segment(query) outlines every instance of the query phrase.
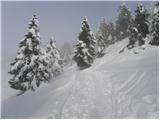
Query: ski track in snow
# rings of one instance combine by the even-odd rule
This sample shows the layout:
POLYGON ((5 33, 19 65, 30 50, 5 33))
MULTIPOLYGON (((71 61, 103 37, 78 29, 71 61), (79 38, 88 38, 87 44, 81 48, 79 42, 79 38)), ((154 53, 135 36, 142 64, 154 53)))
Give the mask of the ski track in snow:
MULTIPOLYGON (((107 103, 111 103, 111 99, 108 99, 108 95, 109 97, 111 93, 109 90, 111 89, 106 87, 105 90, 103 86, 104 86, 103 75, 99 72, 93 72, 89 70, 84 71, 86 72, 82 72, 76 75, 75 78, 76 80, 73 82, 72 91, 69 96, 65 102, 63 106, 63 109, 61 109, 60 113, 56 112, 56 113, 60 114, 62 118, 97 118, 101 117, 103 118, 102 114, 104 114, 106 116, 109 111, 111 111, 111 106, 106 107, 107 103), (97 82, 94 80, 98 79, 99 81, 97 82), (96 105, 100 104, 99 105, 101 106, 94 106, 96 105), (107 92, 105 91, 108 90, 107 92), (84 88, 81 88, 82 87, 84 88), (99 99, 100 98, 102 99, 99 99), (110 110, 107 110, 108 109, 110 110)), ((108 85, 106 86, 110 87, 112 86, 108 85)), ((53 118, 55 118, 54 116, 53 118)), ((106 75, 105 76, 106 78, 106 75)), ((110 114, 111 116, 111 113, 110 114)))
MULTIPOLYGON (((105 72, 101 72, 90 70, 86 70, 86 71, 76 75, 75 79, 76 79, 73 84, 72 91, 63 106, 63 109, 61 109, 59 118, 131 118, 136 116, 141 118, 142 117, 138 115, 140 111, 134 109, 138 109, 136 108, 135 108, 131 100, 132 96, 128 96, 127 94, 139 84, 146 73, 144 71, 143 73, 138 75, 138 71, 135 71, 121 86, 117 88, 112 84, 112 76, 114 76, 114 73, 106 75, 105 72), (81 77, 83 78, 78 78, 81 77)), ((152 118, 158 116, 158 114, 153 112, 152 118)), ((151 107, 155 107, 151 109, 155 109, 156 105, 152 105, 151 107)), ((50 117, 53 118, 57 118, 54 116, 50 117)), ((58 114, 59 114, 57 110, 56 112, 58 114)))

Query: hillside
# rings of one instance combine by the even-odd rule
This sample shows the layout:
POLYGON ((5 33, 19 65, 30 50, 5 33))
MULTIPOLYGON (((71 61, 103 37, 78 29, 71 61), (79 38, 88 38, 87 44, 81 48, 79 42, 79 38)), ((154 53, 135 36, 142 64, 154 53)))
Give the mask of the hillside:
POLYGON ((116 43, 110 46, 106 49, 106 53, 104 57, 96 59, 91 67, 87 69, 83 70, 78 70, 75 64, 65 67, 64 71, 61 75, 54 79, 49 81, 49 85, 45 84, 36 91, 34 92, 29 91, 24 94, 20 96, 16 96, 17 93, 12 91, 12 93, 2 94, 5 99, 2 99, 2 118, 158 118, 158 94, 159 89, 158 84, 159 81, 158 76, 159 72, 158 65, 159 64, 158 57, 158 47, 146 45, 142 47, 138 47, 131 50, 130 51, 126 50, 119 55, 119 51, 124 48, 128 42, 128 39, 124 39, 124 40, 116 43))

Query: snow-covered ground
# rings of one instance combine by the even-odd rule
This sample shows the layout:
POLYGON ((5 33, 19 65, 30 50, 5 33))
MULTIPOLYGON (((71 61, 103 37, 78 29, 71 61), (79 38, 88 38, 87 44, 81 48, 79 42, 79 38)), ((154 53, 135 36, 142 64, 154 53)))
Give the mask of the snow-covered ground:
POLYGON ((75 64, 72 65, 65 68, 63 73, 59 76, 48 83, 50 84, 45 84, 38 89, 34 92, 29 91, 24 94, 20 96, 16 96, 17 93, 7 87, 7 83, 8 79, 7 70, 2 69, 2 74, 6 75, 6 79, 3 78, 2 95, 2 118, 158 118, 159 109, 158 111, 159 102, 158 104, 159 84, 159 71, 158 64, 159 66, 158 53, 158 47, 146 45, 141 48, 135 48, 129 51, 125 49, 123 53, 119 54, 119 51, 126 45, 128 40, 126 39, 110 46, 106 49, 106 53, 104 57, 96 59, 91 67, 87 69, 83 70, 78 70, 75 64))

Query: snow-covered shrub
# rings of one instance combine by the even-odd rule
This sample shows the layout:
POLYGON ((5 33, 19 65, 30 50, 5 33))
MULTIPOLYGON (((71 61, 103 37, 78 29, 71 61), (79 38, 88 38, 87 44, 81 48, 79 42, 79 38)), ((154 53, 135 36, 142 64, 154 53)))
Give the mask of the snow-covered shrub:
POLYGON ((104 55, 105 43, 102 36, 101 32, 99 32, 97 36, 97 45, 98 49, 97 56, 100 57, 104 55))
POLYGON ((49 72, 52 77, 56 76, 61 73, 62 69, 62 67, 59 62, 60 58, 60 54, 58 49, 57 48, 54 39, 53 41, 53 36, 50 40, 49 44, 47 45, 46 56, 46 57, 48 64, 47 68, 49 72))

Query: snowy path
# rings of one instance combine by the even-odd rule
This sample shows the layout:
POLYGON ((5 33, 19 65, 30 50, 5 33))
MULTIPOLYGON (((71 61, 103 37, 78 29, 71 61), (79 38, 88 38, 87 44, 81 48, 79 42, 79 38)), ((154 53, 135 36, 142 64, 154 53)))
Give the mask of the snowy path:
POLYGON ((77 78, 74 84, 70 98, 67 101, 63 109, 62 114, 62 118, 94 118, 105 117, 101 114, 104 114, 108 116, 112 116, 111 115, 105 112, 104 109, 110 109, 106 111, 111 111, 111 106, 106 107, 107 104, 108 106, 111 102, 111 99, 109 99, 110 94, 107 94, 106 96, 103 82, 103 75, 99 72, 95 72, 88 70, 86 70, 77 75, 76 78, 77 78), (105 107, 107 108, 104 108, 105 107))
POLYGON ((54 109, 51 115, 50 114, 50 118, 74 118, 98 118, 103 117, 101 118, 108 117, 112 117, 112 110, 111 92, 111 85, 105 83, 103 76, 107 77, 101 73, 96 71, 94 72, 90 70, 85 70, 83 71, 78 73, 71 78, 74 78, 75 79, 72 84, 72 86, 68 96, 66 97, 65 102, 61 105, 61 109, 54 109), (107 84, 106 85, 105 89, 103 84, 107 84))

